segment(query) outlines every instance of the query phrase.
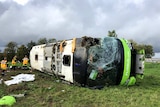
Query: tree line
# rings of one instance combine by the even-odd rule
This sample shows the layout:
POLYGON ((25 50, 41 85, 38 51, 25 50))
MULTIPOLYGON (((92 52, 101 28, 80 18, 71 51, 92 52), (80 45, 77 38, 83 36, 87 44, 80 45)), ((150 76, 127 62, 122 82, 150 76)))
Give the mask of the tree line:
MULTIPOLYGON (((43 44, 49 43, 56 42, 56 39, 55 38, 49 39, 44 38, 40 38, 37 42, 33 41, 28 42, 30 43, 24 44, 23 44, 19 46, 18 45, 16 42, 12 41, 11 41, 6 45, 4 51, 2 52, 1 50, 0 55, 0 60, 4 59, 3 58, 3 57, 7 57, 7 60, 10 61, 11 61, 14 56, 17 55, 17 59, 20 61, 22 60, 25 55, 27 55, 29 57, 30 50, 31 50, 33 46, 43 44)), ((132 40, 129 40, 132 44, 135 49, 139 50, 144 49, 145 51, 145 57, 148 58, 152 58, 150 57, 154 56, 153 47, 150 45, 143 44, 139 44, 132 40)), ((115 30, 111 31, 108 31, 108 36, 111 37, 118 37, 115 31, 115 30)))
POLYGON ((31 50, 33 46, 42 44, 51 43, 56 41, 57 40, 53 38, 53 39, 40 38, 37 42, 33 41, 28 42, 30 43, 19 45, 15 42, 14 41, 10 41, 10 42, 6 44, 4 50, 0 52, 0 60, 1 60, 5 57, 7 57, 7 60, 10 61, 11 61, 14 56, 17 55, 17 59, 20 61, 22 61, 22 60, 26 54, 29 58, 30 49, 31 50))

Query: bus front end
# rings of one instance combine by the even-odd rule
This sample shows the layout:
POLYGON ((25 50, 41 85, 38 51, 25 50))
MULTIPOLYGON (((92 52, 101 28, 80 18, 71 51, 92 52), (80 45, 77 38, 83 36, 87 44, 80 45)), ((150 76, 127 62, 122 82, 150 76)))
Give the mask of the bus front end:
POLYGON ((102 39, 99 45, 95 45, 90 47, 88 51, 88 57, 87 80, 87 84, 89 87, 93 87, 97 88, 99 87, 103 87, 107 85, 128 85, 126 86, 134 85, 136 82, 136 77, 143 78, 144 62, 144 51, 136 51, 127 40, 123 39, 120 39, 112 37, 106 37, 102 39))

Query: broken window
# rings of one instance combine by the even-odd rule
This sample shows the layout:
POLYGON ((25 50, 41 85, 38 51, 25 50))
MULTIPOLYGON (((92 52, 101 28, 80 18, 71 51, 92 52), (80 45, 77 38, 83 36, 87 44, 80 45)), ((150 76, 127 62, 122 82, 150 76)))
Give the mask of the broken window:
POLYGON ((122 58, 122 52, 123 50, 121 42, 118 39, 109 37, 105 37, 105 38, 101 40, 101 44, 99 45, 91 46, 89 49, 89 54, 88 61, 89 67, 88 71, 91 75, 93 70, 98 72, 97 78, 102 79, 102 81, 108 81, 109 83, 112 82, 112 84, 116 84, 117 80, 118 71, 119 72, 121 72, 121 69, 118 68, 122 67, 122 64, 121 60, 122 58))
POLYGON ((71 60, 71 56, 69 55, 64 55, 63 58, 63 64, 66 66, 70 66, 71 60))

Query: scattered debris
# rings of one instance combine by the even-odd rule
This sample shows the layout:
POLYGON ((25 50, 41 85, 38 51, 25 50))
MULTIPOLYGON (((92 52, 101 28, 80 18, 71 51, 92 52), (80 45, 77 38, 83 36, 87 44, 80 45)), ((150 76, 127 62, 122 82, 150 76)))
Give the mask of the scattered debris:
POLYGON ((4 81, 5 84, 9 86, 9 85, 21 83, 23 81, 34 81, 35 79, 35 75, 33 74, 20 74, 18 75, 10 77, 14 79, 10 80, 4 81))
POLYGON ((65 90, 60 90, 63 92, 65 92, 65 90))
POLYGON ((15 95, 10 95, 17 98, 24 97, 26 95, 24 94, 13 94, 15 95))
POLYGON ((57 83, 61 82, 59 81, 61 80, 56 80, 57 83))
POLYGON ((50 89, 49 90, 53 87, 49 87, 46 89, 50 89))

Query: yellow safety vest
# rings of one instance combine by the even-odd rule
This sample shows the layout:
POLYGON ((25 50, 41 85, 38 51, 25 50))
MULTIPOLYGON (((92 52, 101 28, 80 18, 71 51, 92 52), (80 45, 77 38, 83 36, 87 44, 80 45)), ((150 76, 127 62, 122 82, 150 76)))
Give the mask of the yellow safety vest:
POLYGON ((28 63, 28 58, 23 58, 23 65, 27 65, 28 63))
POLYGON ((2 70, 6 70, 7 68, 7 60, 2 60, 1 63, 1 68, 2 70))
POLYGON ((13 58, 12 61, 12 65, 16 65, 16 58, 13 58))

